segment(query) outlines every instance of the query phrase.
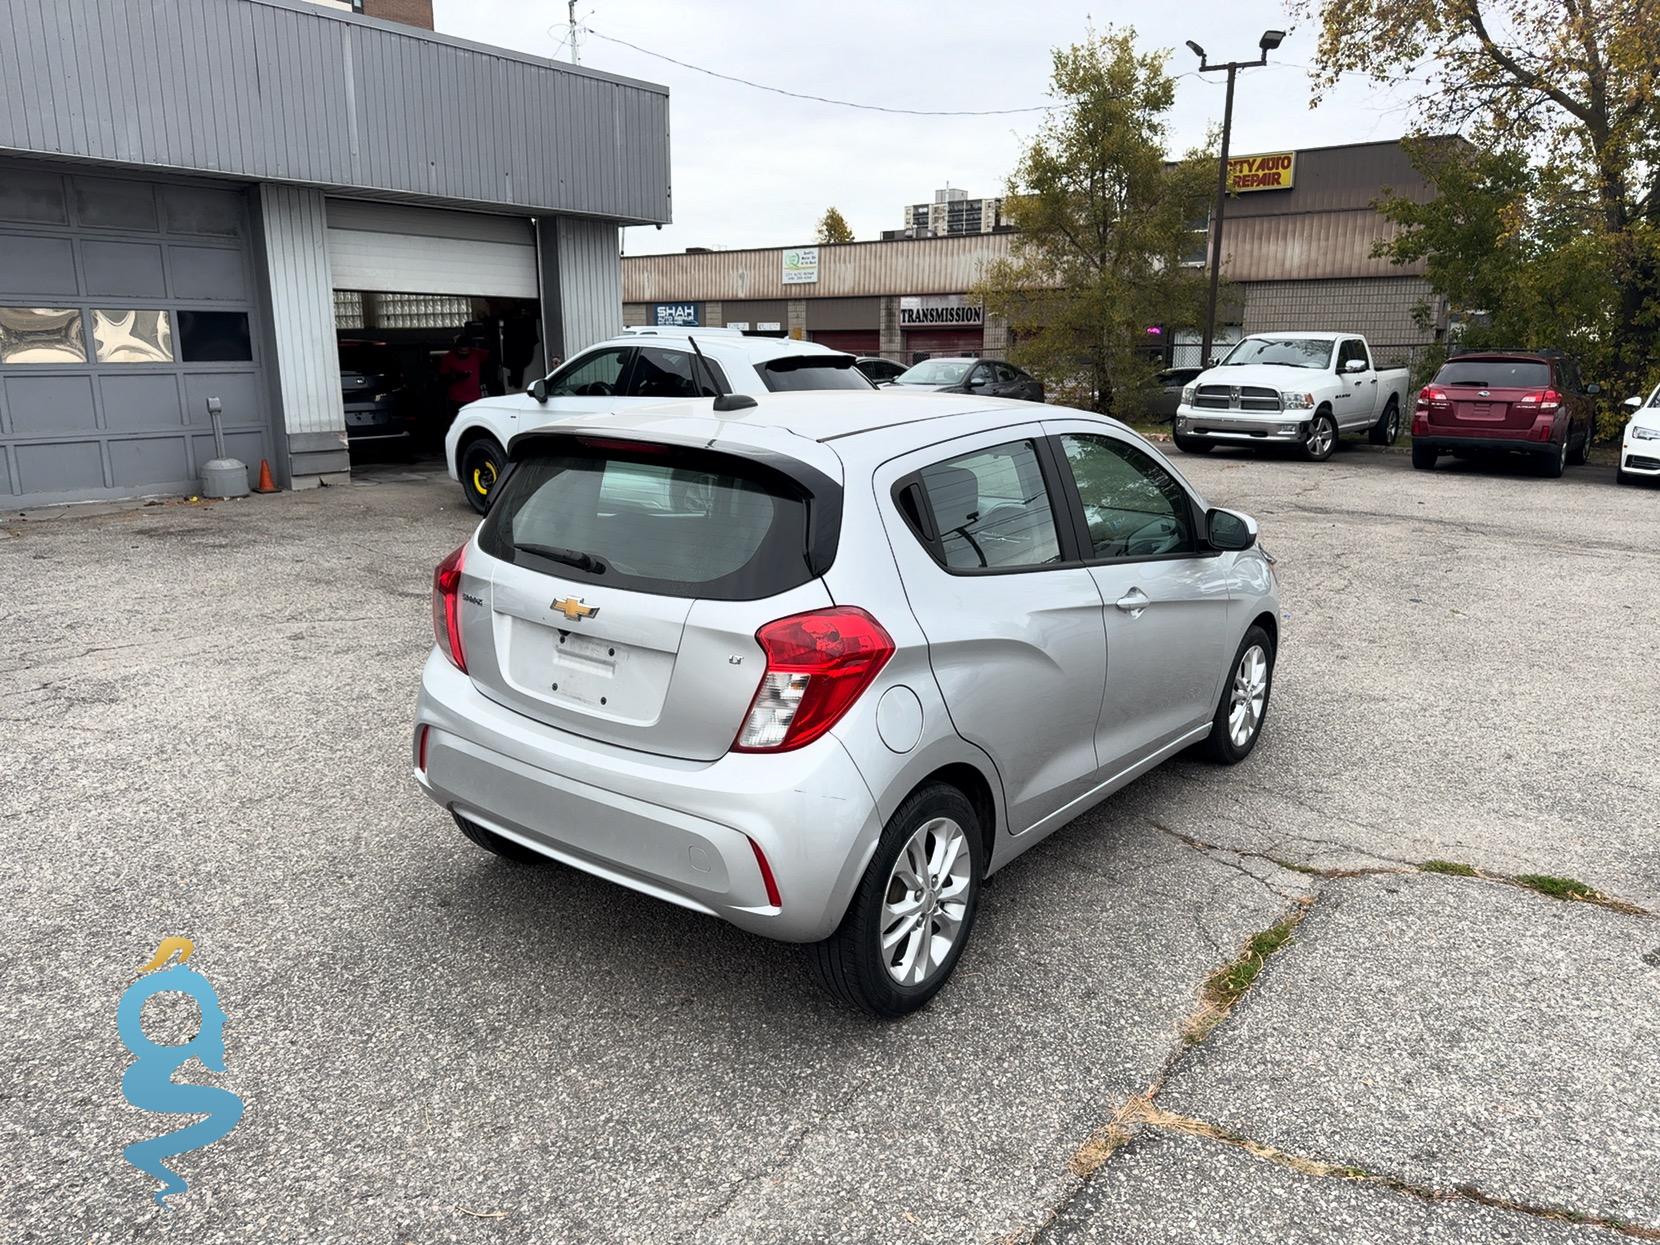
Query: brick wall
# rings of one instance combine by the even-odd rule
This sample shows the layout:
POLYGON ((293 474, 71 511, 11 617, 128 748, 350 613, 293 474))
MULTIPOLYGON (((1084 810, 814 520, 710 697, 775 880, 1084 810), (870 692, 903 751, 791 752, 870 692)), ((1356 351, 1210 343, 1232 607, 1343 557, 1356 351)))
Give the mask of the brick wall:
MULTIPOLYGON (((1244 283, 1244 329, 1246 333, 1285 330, 1353 331, 1365 335, 1374 346, 1403 346, 1435 341, 1435 332, 1422 329, 1414 322, 1414 309, 1422 302, 1437 308, 1439 301, 1422 277, 1391 277, 1244 283)), ((1440 309, 1440 322, 1444 324, 1444 308, 1440 309)))
POLYGON ((434 26, 432 0, 363 0, 362 11, 364 15, 432 30, 434 26))

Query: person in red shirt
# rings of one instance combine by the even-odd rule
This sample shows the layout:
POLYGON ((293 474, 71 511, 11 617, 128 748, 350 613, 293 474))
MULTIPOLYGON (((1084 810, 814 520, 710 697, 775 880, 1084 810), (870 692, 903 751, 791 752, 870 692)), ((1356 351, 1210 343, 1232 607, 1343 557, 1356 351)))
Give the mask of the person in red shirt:
POLYGON ((446 387, 446 397, 458 407, 479 400, 483 395, 483 372, 488 360, 487 351, 459 339, 442 358, 439 368, 439 379, 446 387))

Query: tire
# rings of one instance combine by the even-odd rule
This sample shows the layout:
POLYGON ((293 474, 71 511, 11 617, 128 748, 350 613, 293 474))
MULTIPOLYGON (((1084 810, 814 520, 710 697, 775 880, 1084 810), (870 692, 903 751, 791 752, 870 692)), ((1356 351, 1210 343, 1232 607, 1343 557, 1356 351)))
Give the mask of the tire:
POLYGON ((1564 442, 1547 453, 1538 457, 1537 468, 1539 474, 1546 478, 1555 479, 1563 476, 1568 460, 1568 450, 1566 436, 1564 442))
POLYGON ((476 845, 505 859, 524 864, 548 864, 552 862, 550 858, 468 820, 457 814, 451 814, 462 834, 476 845))
POLYGON ((1268 711, 1271 698, 1275 651, 1269 636, 1261 627, 1253 626, 1245 634, 1232 660, 1213 721, 1212 730, 1204 745, 1207 755, 1216 763, 1232 765, 1244 760, 1255 747, 1268 711), (1235 721, 1235 708, 1244 706, 1239 722, 1235 721), (1246 664, 1254 652, 1257 659, 1256 663, 1246 664))
MULTIPOLYGON (((969 800, 955 787, 936 782, 924 785, 906 799, 886 825, 875 852, 836 932, 812 948, 815 973, 832 996, 875 1017, 898 1018, 925 1005, 948 981, 971 935, 985 864, 981 822, 969 800), (891 954, 881 948, 884 931, 899 927, 907 918, 893 916, 889 904, 908 905, 916 901, 901 876, 917 864, 913 840, 921 840, 929 863, 947 864, 944 887, 930 882, 923 888, 925 908, 932 896, 951 895, 925 918, 932 932, 955 911, 956 933, 946 948, 932 948, 942 957, 930 968, 924 961, 918 981, 901 981, 907 963, 923 945, 915 934, 899 937, 891 954)), ((939 935, 927 933, 931 946, 939 935)))
POLYGON ((1214 443, 1210 441, 1173 435, 1173 441, 1177 449, 1184 453, 1197 454, 1209 453, 1214 447, 1214 443))
POLYGON ((1400 416, 1398 402, 1392 397, 1387 403, 1384 411, 1377 422, 1370 431, 1369 438, 1372 444, 1386 446, 1395 444, 1400 434, 1400 416))
POLYGON ((1424 470, 1435 470, 1438 454, 1436 450, 1428 446, 1424 446, 1414 443, 1411 450, 1412 456, 1412 463, 1415 469, 1424 470))
POLYGON ((1302 446, 1303 457, 1309 462, 1322 462, 1328 460, 1335 450, 1340 434, 1333 415, 1328 411, 1321 410, 1311 419, 1302 446))
POLYGON ((462 452, 458 464, 458 472, 468 503, 476 513, 483 515, 488 510, 490 493, 506 466, 506 454, 492 437, 484 436, 471 441, 462 452))
POLYGON ((1568 462, 1576 466, 1588 465, 1593 433, 1594 424, 1588 421, 1580 445, 1569 456, 1568 462))

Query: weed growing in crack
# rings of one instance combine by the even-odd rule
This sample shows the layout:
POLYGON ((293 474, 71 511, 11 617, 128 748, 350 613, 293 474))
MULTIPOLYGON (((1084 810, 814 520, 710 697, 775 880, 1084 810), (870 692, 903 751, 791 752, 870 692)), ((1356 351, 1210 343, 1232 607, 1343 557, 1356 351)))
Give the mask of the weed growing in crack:
POLYGON ((1209 1035, 1253 984, 1269 957, 1286 944, 1306 912, 1306 905, 1301 907, 1273 926, 1252 936, 1236 959, 1213 972, 1203 985, 1201 1007, 1184 1025, 1183 1036, 1189 1044, 1196 1044, 1209 1035))
POLYGON ((1516 875, 1513 880, 1518 884, 1551 897, 1568 900, 1588 900, 1600 898, 1597 891, 1589 885, 1575 879, 1539 874, 1516 875))
POLYGON ((1477 870, 1468 864, 1436 859, 1421 862, 1418 867, 1420 871, 1424 872, 1465 877, 1473 877, 1478 876, 1477 870))

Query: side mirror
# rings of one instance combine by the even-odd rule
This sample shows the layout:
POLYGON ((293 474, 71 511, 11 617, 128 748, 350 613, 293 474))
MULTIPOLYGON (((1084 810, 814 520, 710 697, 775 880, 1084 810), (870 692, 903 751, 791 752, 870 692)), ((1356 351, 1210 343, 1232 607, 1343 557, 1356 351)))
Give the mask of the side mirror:
POLYGON ((1634 413, 1642 408, 1643 400, 1642 396, 1633 396, 1628 398, 1621 404, 1623 409, 1630 413, 1634 413))
POLYGON ((1345 373, 1357 373, 1367 370, 1367 364, 1365 360, 1359 359, 1349 359, 1344 366, 1345 373))
POLYGON ((988 382, 984 377, 977 376, 969 379, 967 383, 969 389, 976 389, 985 387, 988 382))
POLYGON ((1248 516, 1224 509, 1212 508, 1206 512, 1207 541, 1212 548, 1224 551, 1242 551, 1253 547, 1257 541, 1258 531, 1255 521, 1248 516))
POLYGON ((1220 366, 1220 356, 1212 355, 1206 362, 1204 366, 1208 369, 1215 368, 1220 366))
POLYGON ((1597 396, 1602 392, 1599 384, 1593 382, 1585 386, 1584 392, 1589 396, 1597 396))
POLYGON ((545 404, 548 399, 546 380, 538 377, 529 387, 527 393, 539 404, 545 404))

